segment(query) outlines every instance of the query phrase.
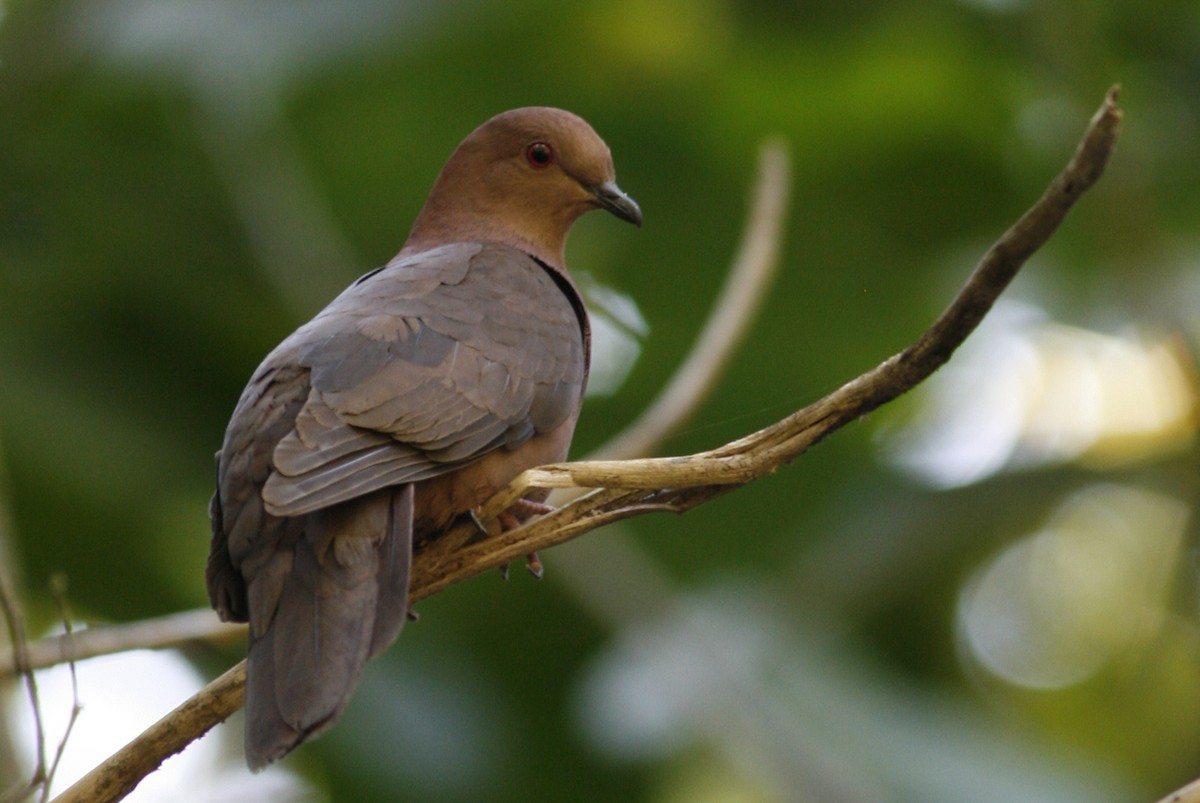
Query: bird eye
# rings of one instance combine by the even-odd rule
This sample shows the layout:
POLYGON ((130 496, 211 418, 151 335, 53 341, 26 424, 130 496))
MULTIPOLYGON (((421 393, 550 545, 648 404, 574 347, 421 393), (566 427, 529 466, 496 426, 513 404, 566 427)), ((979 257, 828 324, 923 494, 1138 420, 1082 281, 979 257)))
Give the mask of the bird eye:
POLYGON ((531 144, 526 148, 525 154, 526 158, 530 165, 536 168, 543 168, 548 166, 554 162, 554 154, 549 144, 544 142, 539 141, 531 144))

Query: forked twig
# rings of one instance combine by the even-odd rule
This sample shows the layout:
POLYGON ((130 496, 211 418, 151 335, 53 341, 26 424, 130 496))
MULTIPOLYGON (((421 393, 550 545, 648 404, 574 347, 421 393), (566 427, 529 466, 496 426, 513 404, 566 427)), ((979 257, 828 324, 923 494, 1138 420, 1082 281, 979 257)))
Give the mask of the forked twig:
MULTIPOLYGON (((82 711, 79 695, 79 687, 75 659, 70 659, 68 663, 72 701, 67 723, 46 773, 40 800, 44 803, 49 800, 51 787, 60 764, 67 744, 82 711)), ((73 619, 69 605, 66 577, 62 575, 57 575, 51 579, 51 589, 59 608, 60 615, 68 644, 74 635, 73 619)))

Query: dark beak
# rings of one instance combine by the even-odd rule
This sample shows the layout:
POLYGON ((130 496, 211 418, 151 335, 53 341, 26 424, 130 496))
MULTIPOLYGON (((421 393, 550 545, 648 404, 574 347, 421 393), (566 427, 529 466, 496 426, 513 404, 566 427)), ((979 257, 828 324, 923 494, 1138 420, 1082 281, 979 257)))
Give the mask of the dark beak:
POLYGON ((600 207, 610 212, 620 219, 630 222, 640 227, 643 219, 641 211, 637 203, 627 195, 612 181, 606 181, 588 188, 594 195, 600 207))

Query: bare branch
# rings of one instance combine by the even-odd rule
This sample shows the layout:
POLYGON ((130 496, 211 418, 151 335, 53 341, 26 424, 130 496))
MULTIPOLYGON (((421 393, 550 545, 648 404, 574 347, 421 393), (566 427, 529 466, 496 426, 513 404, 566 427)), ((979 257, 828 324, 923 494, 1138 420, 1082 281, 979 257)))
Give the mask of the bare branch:
POLYGON ((455 548, 455 563, 438 580, 435 590, 492 567, 475 565, 496 555, 497 563, 562 542, 601 524, 652 509, 687 510, 713 496, 778 469, 839 428, 910 390, 939 368, 974 329, 1029 256, 1047 241, 1076 201, 1101 176, 1115 145, 1122 115, 1116 104, 1117 87, 1111 88, 1071 160, 1038 201, 988 250, 950 306, 913 345, 818 401, 753 434, 710 451, 682 457, 558 464, 528 470, 482 508, 483 518, 496 515, 533 488, 604 488, 521 528, 462 550, 455 548))
MULTIPOLYGON (((683 457, 550 465, 529 471, 484 506, 484 514, 496 514, 532 488, 584 487, 597 489, 554 512, 520 528, 471 544, 474 528, 466 524, 421 547, 414 555, 410 602, 418 601, 452 584, 575 537, 605 523, 656 510, 683 511, 785 465, 837 429, 911 389, 943 364, 976 326, 1030 255, 1048 239, 1074 204, 1101 175, 1113 151, 1121 121, 1115 86, 1089 125, 1073 158, 1040 199, 986 253, 966 284, 947 309, 913 345, 820 400, 751 435, 709 451, 683 457)), ((120 799, 163 760, 233 713, 242 704, 244 661, 234 667, 97 768, 60 797, 60 801, 107 801, 120 799)))
MULTIPOLYGON (((44 638, 27 644, 24 659, 27 666, 33 669, 44 668, 71 660, 78 660, 145 647, 166 648, 198 643, 232 643, 245 637, 246 626, 221 622, 211 609, 205 608, 119 625, 102 626, 63 635, 44 638)), ((15 655, 0 653, 0 678, 16 673, 15 655)))

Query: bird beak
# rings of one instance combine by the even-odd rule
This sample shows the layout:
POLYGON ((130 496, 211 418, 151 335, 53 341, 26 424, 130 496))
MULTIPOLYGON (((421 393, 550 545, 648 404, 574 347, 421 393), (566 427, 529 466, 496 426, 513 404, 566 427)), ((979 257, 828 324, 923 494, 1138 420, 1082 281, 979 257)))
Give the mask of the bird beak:
POLYGON ((627 195, 612 181, 606 181, 586 188, 594 195, 600 208, 607 210, 619 218, 632 223, 639 227, 642 225, 642 213, 637 203, 627 195))

